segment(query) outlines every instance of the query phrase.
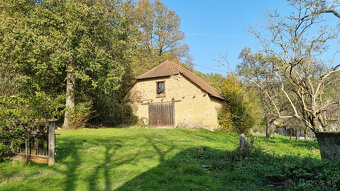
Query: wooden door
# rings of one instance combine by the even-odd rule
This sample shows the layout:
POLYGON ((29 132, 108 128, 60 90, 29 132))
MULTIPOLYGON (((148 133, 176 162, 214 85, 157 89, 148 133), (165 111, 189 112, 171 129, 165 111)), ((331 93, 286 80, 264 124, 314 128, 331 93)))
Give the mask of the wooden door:
POLYGON ((175 126, 175 122, 174 111, 175 113, 174 106, 174 102, 163 102, 161 103, 155 103, 149 104, 148 110, 149 112, 149 126, 150 128, 161 127, 173 127, 175 126))

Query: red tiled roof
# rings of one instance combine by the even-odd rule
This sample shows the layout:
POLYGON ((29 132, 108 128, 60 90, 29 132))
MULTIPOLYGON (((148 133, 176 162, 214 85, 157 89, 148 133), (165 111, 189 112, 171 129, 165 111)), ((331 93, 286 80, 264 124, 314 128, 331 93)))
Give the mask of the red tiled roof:
POLYGON ((168 60, 164 62, 153 68, 147 72, 137 77, 137 80, 153 78, 164 77, 170 76, 172 75, 181 74, 193 83, 195 84, 210 95, 216 98, 224 100, 223 96, 214 88, 206 82, 185 68, 171 61, 168 60))

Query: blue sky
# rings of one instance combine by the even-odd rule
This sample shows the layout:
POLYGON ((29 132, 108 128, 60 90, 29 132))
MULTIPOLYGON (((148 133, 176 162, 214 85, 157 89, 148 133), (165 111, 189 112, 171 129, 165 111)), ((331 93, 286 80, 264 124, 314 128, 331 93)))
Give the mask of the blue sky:
MULTIPOLYGON (((233 70, 240 61, 237 56, 244 47, 250 47, 254 51, 257 44, 253 35, 247 32, 248 28, 257 24, 262 24, 264 12, 268 10, 276 10, 288 16, 289 10, 288 2, 284 0, 210 0, 162 0, 162 2, 177 13, 181 19, 181 28, 186 34, 185 42, 189 45, 196 69, 204 73, 208 73, 212 72, 224 74, 227 69, 214 61, 214 59, 218 59, 222 56, 227 56, 228 62, 233 70)), ((333 53, 336 48, 339 44, 335 43, 338 45, 333 44, 333 53)))

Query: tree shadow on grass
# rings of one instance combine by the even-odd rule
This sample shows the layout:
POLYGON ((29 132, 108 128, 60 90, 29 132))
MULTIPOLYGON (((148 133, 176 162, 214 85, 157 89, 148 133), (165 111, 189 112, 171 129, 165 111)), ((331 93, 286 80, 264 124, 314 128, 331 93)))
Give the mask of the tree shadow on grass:
POLYGON ((340 188, 340 167, 335 164, 325 160, 321 160, 313 158, 304 158, 293 156, 276 156, 263 152, 259 149, 255 149, 247 156, 242 156, 236 151, 225 151, 211 148, 207 148, 202 152, 197 150, 197 148, 191 148, 181 152, 169 160, 164 160, 157 166, 141 174, 123 185, 116 190, 121 191, 151 191, 156 190, 161 191, 182 190, 180 191, 193 190, 287 190, 291 189, 304 190, 336 190, 340 188))
MULTIPOLYGON (((44 169, 48 171, 45 172, 52 172, 53 174, 58 173, 68 177, 64 179, 64 180, 60 186, 65 187, 65 190, 75 190, 74 182, 78 180, 77 179, 76 171, 78 167, 81 163, 78 150, 83 144, 83 140, 61 141, 57 139, 57 143, 56 152, 57 154, 55 158, 56 162, 55 166, 49 167, 45 164, 41 164, 33 162, 28 163, 30 164, 25 164, 21 162, 20 167, 16 168, 16 170, 11 170, 9 174, 4 175, 8 180, 18 178, 18 179, 22 178, 23 180, 28 179, 32 179, 35 175, 39 175, 40 169, 44 169), (58 163, 62 163, 66 168, 60 169, 58 163), (21 175, 17 177, 17 175, 21 175)), ((13 185, 9 185, 8 190, 33 190, 34 184, 30 185, 31 184, 17 184, 13 185)), ((53 178, 45 176, 47 177, 41 177, 41 181, 46 182, 53 182, 53 178)))
MULTIPOLYGON (((93 160, 98 159, 99 165, 95 166, 85 166, 86 170, 93 170, 93 171, 86 180, 88 181, 89 185, 88 190, 104 190, 101 188, 97 188, 98 183, 99 179, 104 179, 104 184, 105 190, 111 190, 111 183, 110 170, 115 167, 132 161, 138 157, 138 152, 136 155, 127 157, 127 159, 123 158, 118 161, 112 159, 120 148, 123 147, 121 140, 93 139, 89 140, 83 139, 75 139, 69 140, 61 139, 57 145, 57 149, 56 164, 65 165, 65 168, 62 168, 58 165, 50 167, 55 171, 61 174, 66 176, 66 177, 61 185, 63 186, 65 191, 71 191, 76 190, 76 181, 79 180, 79 169, 80 167, 84 168, 84 164, 88 162, 85 160, 93 160), (95 159, 88 157, 84 157, 85 152, 89 152, 86 150, 91 148, 95 148, 100 150, 95 150, 96 154, 95 159), (99 177, 98 175, 100 170, 103 170, 104 177, 99 177), (103 156, 100 149, 104 147, 103 156)), ((82 181, 84 181, 84 177, 81 177, 82 181)))
MULTIPOLYGON (((79 174, 76 174, 78 168, 87 162, 83 160, 99 160, 93 162, 97 164, 90 163, 91 166, 87 166, 88 170, 92 172, 89 175, 85 180, 87 181, 89 186, 87 190, 112 190, 112 173, 113 169, 121 165, 131 163, 138 158, 139 152, 132 155, 127 155, 121 158, 117 159, 112 159, 116 154, 123 147, 123 141, 115 139, 116 140, 100 139, 91 139, 91 141, 81 139, 77 140, 73 139, 72 141, 66 141, 67 144, 60 143, 58 151, 64 154, 55 159, 62 164, 66 164, 66 171, 61 171, 58 167, 53 169, 56 171, 67 176, 63 185, 65 186, 65 190, 72 191, 70 190, 75 190, 75 183, 78 179, 79 174), (90 156, 80 158, 80 152, 87 152, 86 148, 87 150, 92 148, 96 148, 95 153, 95 159, 90 156), (84 143, 91 145, 92 146, 83 146, 84 143), (102 180, 105 184, 100 184, 102 180), (84 149, 86 150, 79 150, 84 149)), ((81 179, 84 181, 84 178, 81 179)))
POLYGON ((109 172, 111 164, 112 158, 117 151, 121 146, 122 145, 117 145, 117 146, 112 148, 110 145, 104 145, 105 147, 105 159, 103 162, 103 163, 96 167, 94 171, 89 178, 89 186, 90 190, 96 190, 97 180, 97 175, 98 175, 100 170, 104 169, 105 183, 105 190, 111 190, 111 180, 109 177, 109 172))
POLYGON ((103 162, 97 166, 93 172, 88 179, 89 183, 89 190, 103 190, 100 188, 98 188, 98 175, 101 170, 103 170, 105 185, 105 186, 104 190, 109 191, 107 190, 112 190, 112 169, 124 164, 130 164, 134 161, 138 159, 139 152, 135 153, 135 154, 130 156, 126 156, 125 158, 117 160, 112 159, 120 148, 123 146, 117 143, 114 147, 110 144, 104 144, 105 150, 105 158, 103 162))
POLYGON ((165 143, 164 141, 160 141, 156 143, 156 142, 152 140, 154 138, 152 137, 145 136, 143 137, 147 140, 147 144, 150 144, 158 156, 159 158, 159 162, 161 162, 165 161, 165 156, 173 150, 175 149, 175 146, 170 143, 172 142, 165 143), (160 144, 164 147, 169 147, 164 151, 162 151, 160 144))
POLYGON ((75 183, 78 179, 77 169, 85 162, 80 160, 91 160, 91 156, 82 159, 79 155, 83 148, 89 149, 87 145, 82 145, 85 144, 95 145, 100 150, 94 151, 99 154, 102 153, 102 157, 94 156, 99 158, 97 162, 96 160, 94 165, 92 162, 90 167, 89 165, 90 173, 85 179, 88 183, 88 187, 87 190, 111 190, 116 185, 112 185, 112 183, 119 172, 116 172, 119 167, 126 164, 133 165, 146 156, 153 157, 151 158, 157 157, 160 162, 164 161, 167 154, 172 151, 175 147, 170 141, 165 143, 162 141, 155 140, 155 137, 149 136, 141 136, 137 137, 121 138, 112 140, 104 139, 100 139, 84 140, 80 139, 64 140, 59 144, 58 153, 63 153, 56 158, 57 162, 66 166, 66 170, 62 171, 59 167, 54 168, 54 170, 67 176, 64 183, 65 189, 63 190, 76 190, 75 183), (127 146, 125 143, 132 140, 137 140, 138 138, 143 145, 136 145, 131 147, 137 147, 143 149, 148 149, 144 151, 151 153, 143 153, 144 157, 139 157, 142 151, 138 150, 136 152, 126 153, 121 157, 116 156, 118 152, 123 153, 127 146))
POLYGON ((79 139, 71 140, 57 140, 56 155, 55 159, 57 163, 61 163, 66 166, 65 170, 61 169, 60 168, 60 167, 55 165, 51 167, 50 168, 59 173, 65 176, 66 176, 62 184, 63 187, 64 185, 64 190, 71 191, 75 190, 75 182, 76 182, 78 178, 76 173, 78 168, 81 164, 81 159, 79 155, 79 150, 83 145, 86 141, 86 140, 79 139))
MULTIPOLYGON (((44 177, 39 182, 59 182, 50 185, 58 184, 63 190, 111 190, 124 182, 117 190, 281 190, 291 185, 298 186, 299 181, 307 184, 304 189, 316 190, 319 186, 320 190, 332 190, 332 185, 339 184, 340 168, 328 162, 313 158, 306 158, 294 156, 283 156, 271 155, 257 150, 241 160, 235 152, 208 148, 203 153, 194 148, 179 151, 183 144, 175 140, 168 140, 164 137, 144 136, 137 135, 135 136, 111 137, 101 138, 97 137, 83 138, 74 137, 57 139, 57 148, 56 165, 52 167, 32 163, 32 166, 37 166, 56 173, 63 178, 44 177), (123 164, 128 164, 123 172, 118 170, 123 164), (140 163, 150 160, 145 168, 140 163), (131 173, 136 166, 141 169, 131 173), (150 168, 151 169, 141 174, 139 173, 150 168), (79 189, 78 181, 82 182, 79 189), (82 173, 86 170, 90 173, 82 173), (119 178, 118 182, 113 178, 119 178)), ((274 144, 280 142, 290 144, 289 140, 274 139, 274 144)), ((12 188, 25 189, 13 184, 12 188)))
MULTIPOLYGON (((112 137, 112 139, 106 137, 102 138, 92 137, 89 139, 86 137, 71 137, 66 138, 62 137, 57 139, 56 148, 55 166, 49 167, 44 164, 30 163, 30 171, 36 174, 40 171, 46 173, 55 175, 54 177, 48 176, 43 176, 35 180, 39 185, 42 182, 52 182, 48 185, 58 185, 58 187, 51 187, 51 189, 66 190, 70 191, 82 189, 89 190, 111 190, 116 187, 118 182, 125 181, 132 175, 125 175, 120 174, 122 171, 127 174, 134 170, 128 168, 140 167, 140 159, 144 162, 150 158, 150 161, 159 160, 156 164, 165 161, 168 154, 173 151, 175 147, 171 141, 164 142, 161 137, 147 136, 128 136, 124 137, 112 137), (126 164, 128 165, 121 169, 121 166, 126 164), (116 177, 120 180, 115 180, 116 177)), ((37 189, 37 184, 19 184, 18 188, 24 186, 26 187, 17 190, 37 189)), ((7 173, 6 179, 10 180, 15 174, 24 171, 21 167, 17 172, 7 173)), ((8 188, 17 188, 16 184, 10 184, 8 188)), ((147 165, 154 165, 150 162, 147 162, 147 165)), ((44 183, 43 188, 48 189, 44 183)), ((139 170, 136 170, 137 176, 139 170)), ((28 180, 33 177, 27 177, 28 180)))
POLYGON ((78 181, 77 180, 77 178, 76 171, 81 162, 80 159, 79 154, 77 150, 73 148, 71 148, 70 156, 71 160, 67 162, 64 163, 67 167, 66 171, 63 172, 59 170, 58 171, 63 173, 63 174, 67 176, 63 185, 65 185, 65 190, 71 190, 69 191, 75 190, 75 186, 74 182, 78 181))
MULTIPOLYGON (((113 158, 119 150, 119 149, 123 149, 124 146, 120 144, 113 145, 109 143, 103 143, 100 145, 105 147, 105 158, 103 162, 96 167, 92 174, 88 177, 89 185, 89 190, 107 190, 105 191, 112 190, 112 183, 114 176, 112 175, 119 173, 114 170, 122 165, 127 164, 133 165, 137 163, 140 159, 141 151, 139 151, 133 154, 127 154, 122 158, 117 159, 117 158, 113 159, 113 158), (103 172, 105 181, 105 187, 100 187, 99 180, 99 175, 101 171, 103 172)), ((160 163, 165 161, 166 155, 173 150, 175 146, 171 144, 171 142, 166 143, 159 141, 154 140, 154 137, 148 136, 142 136, 138 139, 145 139, 145 143, 137 147, 142 148, 147 147, 148 149, 152 148, 152 151, 148 150, 150 153, 146 156, 158 157, 160 163)))

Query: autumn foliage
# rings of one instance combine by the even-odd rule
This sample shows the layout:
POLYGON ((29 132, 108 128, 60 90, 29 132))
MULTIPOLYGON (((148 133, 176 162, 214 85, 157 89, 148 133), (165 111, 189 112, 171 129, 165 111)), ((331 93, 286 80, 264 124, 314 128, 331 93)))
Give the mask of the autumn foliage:
POLYGON ((226 99, 220 112, 218 118, 221 131, 229 131, 248 134, 250 133, 250 129, 255 128, 258 124, 261 117, 259 111, 258 113, 259 107, 258 100, 254 92, 250 89, 248 89, 237 81, 236 76, 229 75, 223 80, 223 84, 221 90, 223 95, 226 99))

